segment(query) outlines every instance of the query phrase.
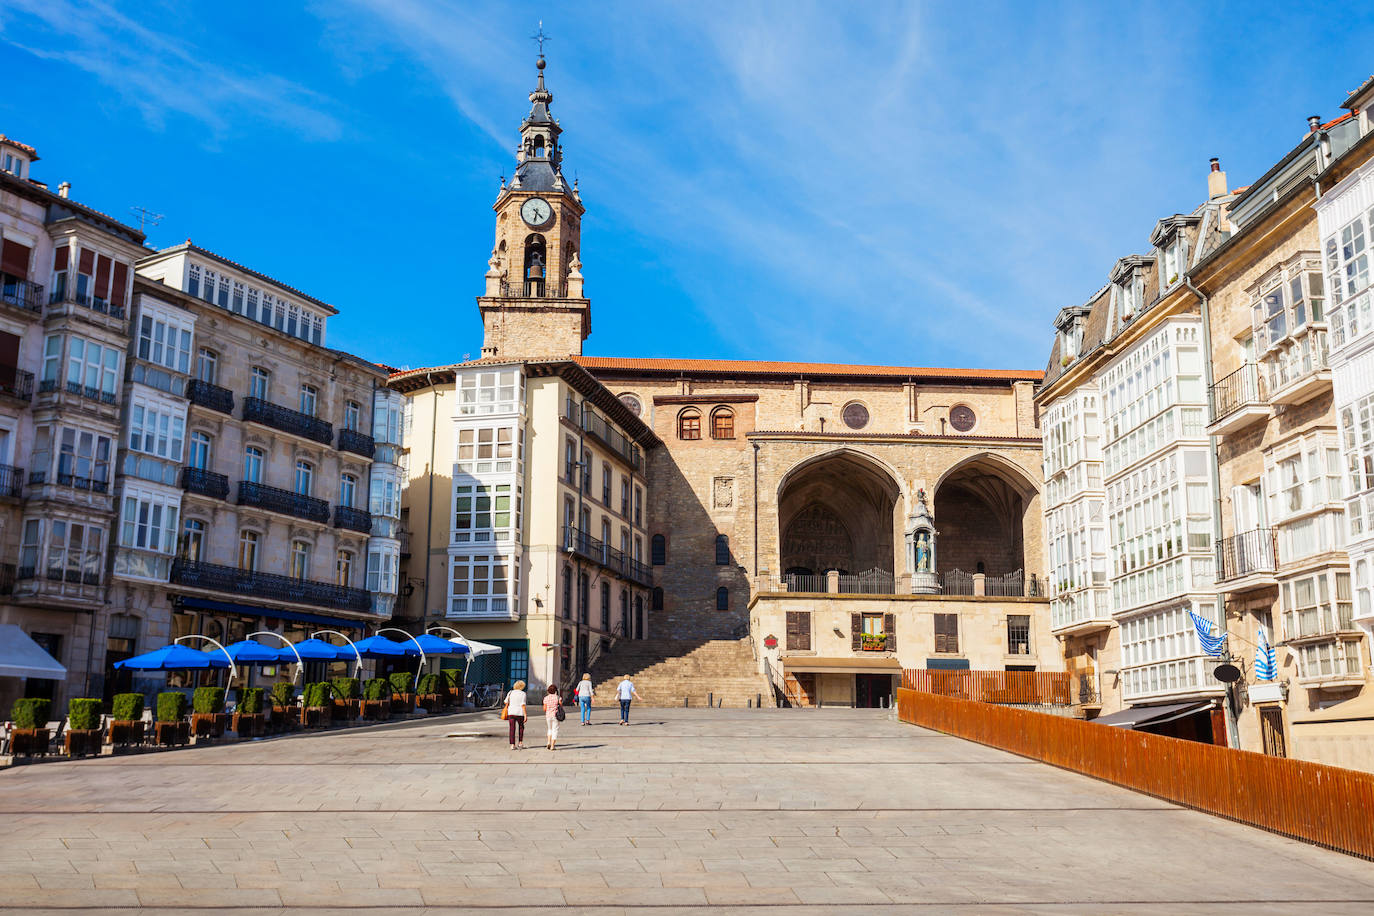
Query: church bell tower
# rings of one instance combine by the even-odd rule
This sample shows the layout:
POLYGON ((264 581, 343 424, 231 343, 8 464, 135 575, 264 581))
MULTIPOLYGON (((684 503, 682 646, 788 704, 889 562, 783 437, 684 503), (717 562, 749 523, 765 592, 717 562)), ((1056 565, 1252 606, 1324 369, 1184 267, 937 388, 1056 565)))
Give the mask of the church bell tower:
POLYGON ((583 294, 580 254, 580 223, 584 211, 576 184, 568 185, 562 173, 561 127, 549 112, 553 96, 544 85, 545 58, 541 52, 537 61, 538 75, 536 89, 528 96, 533 107, 521 125, 515 172, 508 187, 504 180, 493 208, 496 215, 495 243, 485 280, 485 293, 477 299, 484 324, 483 357, 511 358, 564 358, 582 353, 582 343, 590 334, 590 304, 583 294))

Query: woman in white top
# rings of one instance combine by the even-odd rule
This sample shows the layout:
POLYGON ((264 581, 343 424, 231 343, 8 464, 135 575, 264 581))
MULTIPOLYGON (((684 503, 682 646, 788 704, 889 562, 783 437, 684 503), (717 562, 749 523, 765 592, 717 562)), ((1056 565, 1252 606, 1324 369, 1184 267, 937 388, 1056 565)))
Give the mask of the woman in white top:
POLYGON ((581 718, 581 725, 585 726, 590 724, 592 698, 595 694, 589 673, 584 673, 574 692, 578 702, 581 718))
POLYGON ((523 740, 526 717, 526 708, 527 698, 525 690, 526 682, 518 679, 513 685, 513 689, 508 693, 505 699, 505 706, 509 727, 509 737, 511 750, 524 747, 523 740), (517 727, 518 729, 518 744, 517 741, 517 727))

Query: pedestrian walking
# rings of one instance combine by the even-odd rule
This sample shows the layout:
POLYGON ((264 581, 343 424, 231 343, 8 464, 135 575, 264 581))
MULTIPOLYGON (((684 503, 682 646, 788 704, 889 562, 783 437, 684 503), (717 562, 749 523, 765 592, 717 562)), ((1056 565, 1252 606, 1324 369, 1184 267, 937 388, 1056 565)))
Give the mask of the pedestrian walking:
POLYGON ((562 699, 559 695, 557 686, 550 684, 542 701, 546 720, 547 742, 547 750, 554 751, 558 736, 560 723, 566 716, 562 706, 562 699))
POLYGON ((621 718, 620 726, 629 726, 629 712, 632 699, 642 699, 635 689, 628 673, 617 686, 617 696, 619 701, 621 718))
POLYGON ((595 694, 591 678, 589 673, 584 673, 581 680, 576 687, 574 693, 578 703, 582 726, 590 725, 592 699, 595 694))
POLYGON ((525 680, 516 680, 513 685, 513 689, 506 695, 504 711, 509 724, 509 740, 511 749, 524 748, 523 740, 526 715, 527 696, 525 690, 526 684, 525 680))

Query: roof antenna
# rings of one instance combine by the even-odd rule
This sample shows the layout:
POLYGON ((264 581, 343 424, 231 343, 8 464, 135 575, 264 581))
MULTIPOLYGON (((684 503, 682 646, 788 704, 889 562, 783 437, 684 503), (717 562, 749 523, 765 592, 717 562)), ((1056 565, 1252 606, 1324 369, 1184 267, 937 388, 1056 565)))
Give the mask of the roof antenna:
POLYGON ((149 225, 156 227, 166 217, 162 214, 156 213, 145 207, 139 206, 134 206, 129 209, 139 217, 140 228, 140 232, 146 236, 146 230, 149 225))

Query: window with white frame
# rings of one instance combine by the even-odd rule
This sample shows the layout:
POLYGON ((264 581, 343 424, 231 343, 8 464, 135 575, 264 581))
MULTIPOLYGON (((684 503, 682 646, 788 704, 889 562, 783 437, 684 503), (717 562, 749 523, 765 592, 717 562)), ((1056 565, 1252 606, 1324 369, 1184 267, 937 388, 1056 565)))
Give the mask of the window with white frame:
POLYGON ((262 483, 263 465, 264 454, 262 450, 253 446, 245 447, 244 480, 253 483, 262 483))
POLYGON ((89 397, 99 397, 112 402, 117 390, 122 355, 118 348, 100 344, 70 334, 67 338, 67 371, 65 380, 69 389, 79 389, 89 397))
POLYGON ((308 542, 298 540, 292 542, 290 564, 291 576, 296 579, 304 580, 309 578, 311 548, 308 542))
POLYGON ((146 313, 141 315, 137 353, 139 358, 181 373, 189 373, 192 334, 190 322, 176 322, 163 315, 146 313))
POLYGON ((352 581, 353 553, 346 550, 338 550, 336 554, 336 584, 342 587, 351 587, 352 581))
POLYGON ((299 460, 296 463, 295 486, 295 493, 305 496, 312 496, 314 467, 309 461, 299 460))
POLYGON ((1300 679, 1312 679, 1342 677, 1358 679, 1363 677, 1360 639, 1351 638, 1317 642, 1296 647, 1300 666, 1300 679))
POLYGON ((1345 494, 1346 513, 1351 537, 1359 537, 1368 532, 1374 532, 1374 395, 1369 395, 1342 409, 1341 424, 1347 479, 1345 494))
POLYGON ((49 524, 46 570, 49 579, 64 579, 69 582, 82 582, 86 584, 98 584, 104 561, 104 528, 62 519, 53 519, 49 524))
POLYGON ((258 533, 250 530, 244 530, 240 532, 238 556, 238 569, 246 571, 256 571, 258 558, 259 537, 258 533))
POLYGON ((20 544, 19 561, 17 574, 19 578, 32 578, 36 573, 42 548, 42 522, 38 519, 26 519, 23 526, 20 544))
POLYGON ((171 555, 175 551, 176 545, 178 506, 163 497, 126 488, 121 511, 121 546, 171 555))
POLYGON ((271 373, 263 367, 255 366, 251 368, 249 396, 267 401, 270 388, 271 373))
POLYGON ((361 406, 357 401, 349 400, 345 402, 343 418, 344 420, 344 429, 352 431, 359 431, 359 427, 361 412, 361 406))
POLYGON ((308 416, 313 417, 317 416, 318 400, 318 391, 314 386, 307 384, 302 384, 300 388, 300 412, 308 416))
POLYGON ((399 518, 400 510, 400 482, 389 477, 382 476, 374 472, 370 482, 369 510, 372 515, 393 518, 399 518))
POLYGON ((450 559, 450 585, 449 614, 484 613, 508 613, 510 599, 514 593, 512 578, 513 557, 487 554, 485 555, 455 556, 450 559))
POLYGON ((356 498, 357 482, 357 476, 345 473, 341 475, 340 488, 339 505, 346 507, 354 507, 356 498))
MULTIPOLYGON (((1210 670, 1203 672, 1201 649, 1189 611, 1192 604, 1184 604, 1167 609, 1134 616, 1120 623, 1123 661, 1123 690, 1131 696, 1202 688, 1204 674, 1210 678, 1210 670)), ((1216 622, 1215 602, 1202 601, 1196 603, 1195 609, 1202 618, 1216 622)))
POLYGON ((1281 592, 1283 615, 1284 639, 1290 640, 1354 630, 1350 576, 1349 572, 1327 570, 1317 574, 1306 576, 1282 583, 1281 592))
POLYGON ((1302 437, 1265 455, 1270 522, 1278 529, 1279 561, 1285 562, 1342 547, 1347 536, 1342 513, 1341 455, 1335 439, 1324 433, 1302 437))
POLYGON ((213 350, 206 348, 199 348, 197 353, 196 372, 196 379, 211 384, 215 384, 217 380, 218 354, 213 350))
POLYGON ((514 367, 505 369, 462 373, 456 381, 458 398, 458 414, 462 416, 474 416, 517 412, 523 396, 523 373, 514 367))
POLYGON ((1374 207, 1367 213, 1357 216, 1328 237, 1325 243, 1325 267, 1334 305, 1339 304, 1364 291, 1370 282, 1369 243, 1374 225, 1374 207))
POLYGON ((1167 289, 1179 280, 1185 268, 1184 257, 1184 241, 1181 233, 1175 233, 1165 241, 1164 245, 1159 249, 1159 276, 1161 289, 1167 289))
POLYGON ((518 535, 520 520, 520 487, 509 483, 484 483, 468 479, 458 481, 454 488, 454 523, 452 533, 452 543, 458 544, 514 541, 518 535))
POLYGON ((60 484, 95 489, 103 492, 108 485, 112 443, 110 437, 97 433, 69 428, 62 428, 59 442, 58 472, 60 484))
POLYGON ((192 433, 189 440, 188 463, 190 467, 202 470, 208 470, 210 466, 212 441, 210 436, 203 432, 198 431, 192 433))
POLYGON ((1158 450, 1184 439, 1201 439, 1205 436, 1207 396, 1203 382, 1203 361, 1198 327, 1190 322, 1165 326, 1114 364, 1103 374, 1102 393, 1106 417, 1107 441, 1103 453, 1106 475, 1114 475, 1158 450))
POLYGON ((397 592, 399 554, 398 549, 389 545, 373 545, 368 548, 366 589, 371 592, 392 593, 397 592))
MULTIPOLYGON (((457 472, 471 474, 511 472, 515 469, 517 454, 516 429, 511 426, 493 427, 468 427, 459 430, 457 472)), ((519 436, 523 440, 523 429, 519 436)))
POLYGON ((1323 281, 1318 258, 1298 255, 1268 275, 1256 285, 1252 307, 1253 338, 1263 373, 1272 391, 1277 391, 1327 365, 1327 347, 1323 281))
POLYGON ((374 402, 372 432, 375 442, 399 445, 403 443, 402 434, 402 426, 405 404, 380 392, 374 402))
POLYGON ((185 422, 179 411, 169 405, 135 397, 130 407, 128 446, 130 450, 177 462, 181 462, 185 422))
POLYGON ((321 316, 243 281, 235 280, 201 265, 193 263, 188 266, 187 292, 204 300, 304 340, 322 345, 324 333, 324 321, 321 316))

